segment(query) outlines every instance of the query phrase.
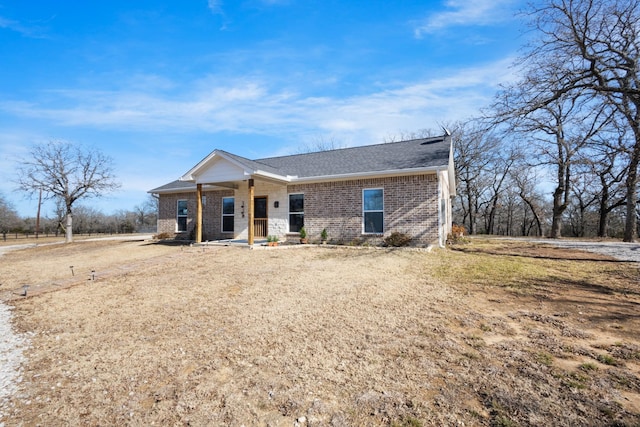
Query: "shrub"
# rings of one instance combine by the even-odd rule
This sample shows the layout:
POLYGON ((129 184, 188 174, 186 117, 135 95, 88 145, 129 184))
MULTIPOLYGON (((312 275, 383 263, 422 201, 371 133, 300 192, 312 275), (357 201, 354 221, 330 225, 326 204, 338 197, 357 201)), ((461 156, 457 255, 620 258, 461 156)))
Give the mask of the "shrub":
POLYGON ((451 233, 447 237, 447 243, 451 244, 462 243, 466 242, 465 236, 466 232, 466 228, 461 225, 453 224, 451 233))
POLYGON ((399 247, 408 246, 411 240, 411 237, 404 233, 396 232, 392 232, 390 235, 383 239, 386 246, 399 247))
POLYGON ((163 240, 173 238, 173 234, 167 232, 163 232, 153 236, 154 239, 159 240, 163 240))
POLYGON ((456 237, 463 237, 466 233, 466 229, 463 225, 453 224, 452 227, 452 235, 456 237))

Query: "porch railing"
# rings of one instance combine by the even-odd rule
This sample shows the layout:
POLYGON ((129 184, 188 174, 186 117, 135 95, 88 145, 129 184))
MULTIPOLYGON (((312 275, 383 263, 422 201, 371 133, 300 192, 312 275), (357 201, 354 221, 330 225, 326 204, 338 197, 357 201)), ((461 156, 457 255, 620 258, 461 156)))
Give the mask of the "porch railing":
POLYGON ((268 219, 266 218, 254 218, 254 236, 257 237, 267 237, 268 229, 267 225, 268 223, 268 219))

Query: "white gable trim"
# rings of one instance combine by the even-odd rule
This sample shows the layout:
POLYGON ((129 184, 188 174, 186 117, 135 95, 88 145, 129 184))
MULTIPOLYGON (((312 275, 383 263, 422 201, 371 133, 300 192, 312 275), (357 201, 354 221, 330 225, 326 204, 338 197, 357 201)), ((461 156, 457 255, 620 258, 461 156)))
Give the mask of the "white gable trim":
POLYGON ((210 183, 236 181, 245 180, 253 176, 266 178, 282 182, 290 182, 294 177, 280 175, 256 169, 250 168, 223 152, 215 150, 180 178, 178 180, 205 184, 210 183))
MULTIPOLYGON (((208 169, 212 168, 219 159, 224 159, 228 163, 229 163, 245 173, 250 174, 250 171, 247 171, 245 167, 234 159, 217 150, 215 150, 207 156, 181 177, 178 179, 181 181, 186 181, 197 182, 197 177, 202 176, 208 169)), ((227 181, 225 179, 219 181, 227 181)))

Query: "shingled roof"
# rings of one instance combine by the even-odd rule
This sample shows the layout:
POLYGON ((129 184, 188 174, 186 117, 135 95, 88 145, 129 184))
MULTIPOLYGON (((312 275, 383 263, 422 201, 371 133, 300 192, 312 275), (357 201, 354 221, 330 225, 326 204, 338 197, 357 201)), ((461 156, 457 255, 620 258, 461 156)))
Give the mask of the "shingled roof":
POLYGON ((450 148, 449 138, 437 137, 348 148, 256 160, 258 164, 263 164, 280 171, 284 175, 296 176, 302 178, 363 173, 368 172, 379 172, 438 167, 447 167, 449 162, 450 148))
MULTIPOLYGON (((364 146, 252 160, 221 150, 214 151, 198 165, 217 154, 233 161, 250 171, 259 171, 283 177, 292 181, 334 177, 348 175, 384 173, 407 171, 445 169, 450 166, 451 140, 448 136, 434 137, 364 146)), ((149 192, 153 193, 195 188, 193 182, 177 180, 149 192)))

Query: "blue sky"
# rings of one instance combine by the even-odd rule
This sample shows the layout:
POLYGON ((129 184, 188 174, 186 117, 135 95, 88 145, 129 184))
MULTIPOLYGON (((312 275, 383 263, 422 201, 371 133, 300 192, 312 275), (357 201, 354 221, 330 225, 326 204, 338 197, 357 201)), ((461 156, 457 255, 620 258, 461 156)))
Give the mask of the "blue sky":
MULTIPOLYGON (((74 1, 0 1, 0 191, 23 216, 35 216, 35 202, 14 191, 15 165, 31 144, 59 140, 95 146, 113 158, 121 190, 107 197, 83 202, 107 213, 131 209, 146 199, 146 191, 176 179, 217 147, 252 159, 294 153, 322 141, 331 141, 344 147, 378 143, 402 133, 413 132, 473 116, 489 102, 500 84, 516 79, 510 66, 525 41, 522 22, 514 14, 525 5, 523 0, 372 0, 364 1, 304 0, 74 1)), ((44 215, 52 216, 52 207, 45 205, 44 215)))

